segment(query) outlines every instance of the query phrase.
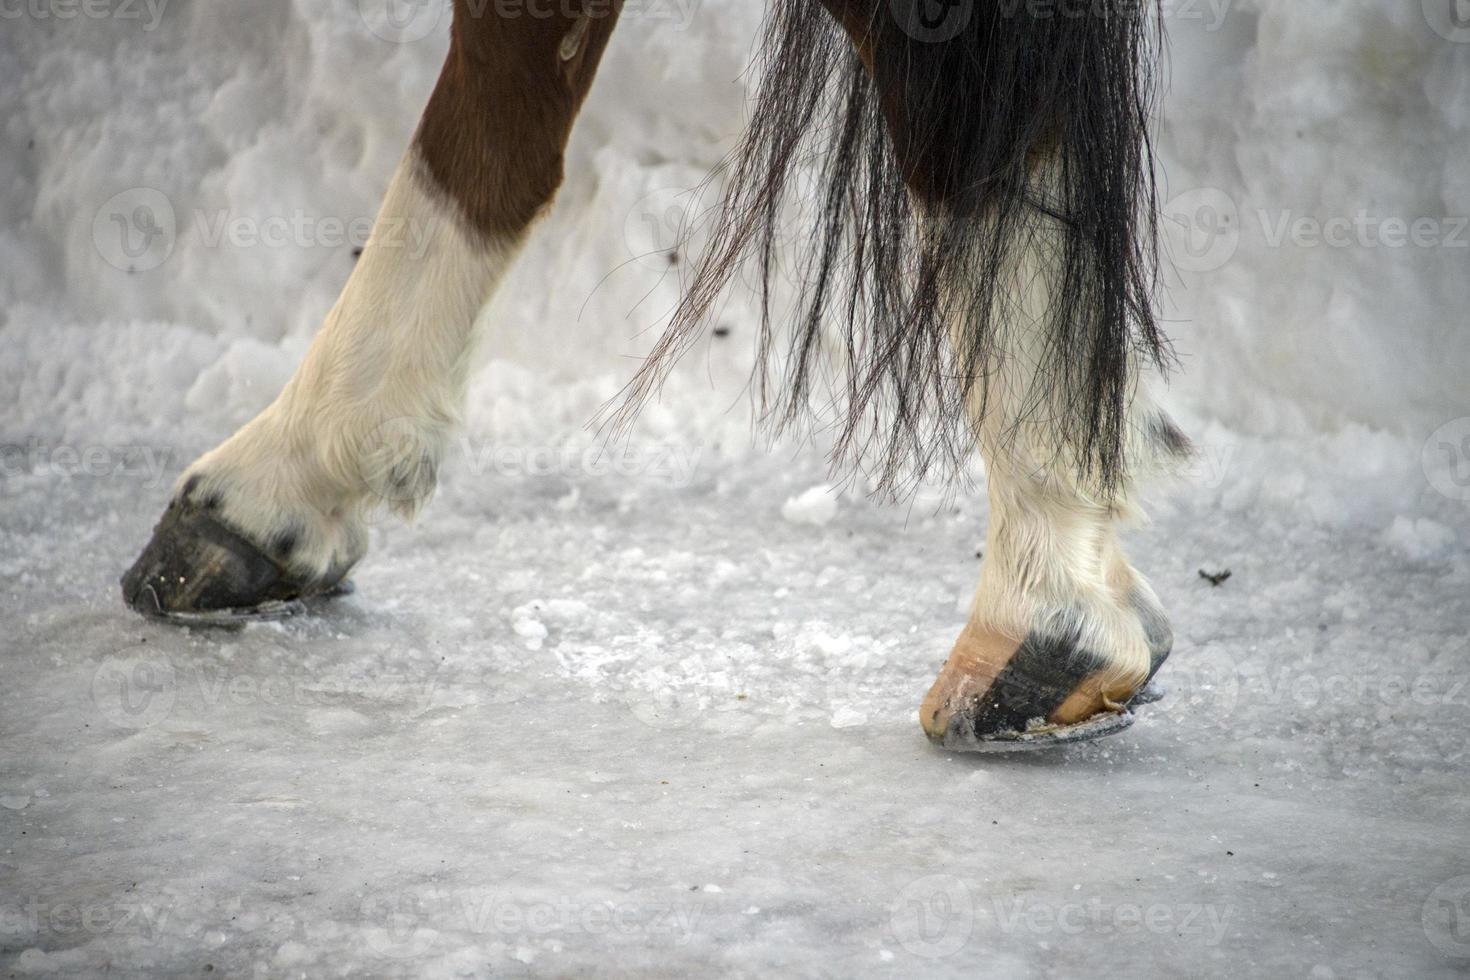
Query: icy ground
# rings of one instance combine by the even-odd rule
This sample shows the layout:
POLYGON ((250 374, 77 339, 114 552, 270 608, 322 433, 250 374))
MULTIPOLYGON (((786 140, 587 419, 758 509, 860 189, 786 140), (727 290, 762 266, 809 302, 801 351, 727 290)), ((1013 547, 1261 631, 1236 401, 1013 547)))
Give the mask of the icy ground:
POLYGON ((986 517, 982 494, 895 508, 827 494, 817 452, 750 453, 744 399, 756 308, 737 291, 713 340, 683 365, 616 472, 582 457, 585 423, 647 350, 679 292, 668 258, 691 195, 745 125, 747 64, 763 4, 630 0, 570 147, 565 188, 487 318, 486 359, 440 494, 415 526, 382 523, 353 595, 290 621, 231 632, 163 628, 124 611, 115 580, 143 544, 180 468, 257 412, 283 385, 352 266, 350 228, 371 219, 444 57, 444 4, 418 4, 413 36, 383 37, 368 14, 389 0, 31 1, 0 6, 0 826, 0 975, 856 976, 1441 977, 1470 970, 1470 330, 1470 156, 1470 31, 1450 0, 1165 0, 1172 46, 1162 124, 1169 330, 1183 361, 1165 398, 1201 451, 1186 480, 1158 487, 1130 549, 1175 616, 1172 694, 1120 737, 1035 758, 979 759, 938 754, 922 739, 913 714, 963 621, 986 517))
POLYGON ((835 509, 787 504, 822 475, 817 461, 776 456, 735 466, 705 463, 682 488, 657 477, 468 475, 462 463, 417 526, 383 526, 354 595, 292 620, 230 632, 154 626, 122 608, 114 579, 146 537, 161 495, 134 478, 14 478, 0 502, 6 672, 0 750, 0 961, 14 975, 626 975, 1434 977, 1460 975, 1468 962, 1462 915, 1470 871, 1470 699, 1464 678, 1470 575, 1463 560, 1408 558, 1400 541, 1336 534, 1278 504, 1225 513, 1212 495, 1171 496, 1132 547, 1176 617, 1177 651, 1165 677, 1174 692, 1118 738, 1040 756, 1008 759, 945 756, 923 741, 914 709, 963 621, 983 508, 886 508, 843 497, 835 509), (1235 573, 1218 588, 1199 578, 1199 568, 1235 573))

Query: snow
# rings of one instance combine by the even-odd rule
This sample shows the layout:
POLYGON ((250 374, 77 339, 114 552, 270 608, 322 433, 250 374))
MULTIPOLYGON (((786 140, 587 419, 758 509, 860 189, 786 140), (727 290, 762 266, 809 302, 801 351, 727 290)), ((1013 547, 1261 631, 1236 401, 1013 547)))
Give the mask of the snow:
POLYGON ((820 527, 828 524, 836 517, 839 509, 836 488, 826 485, 817 485, 796 496, 787 499, 781 509, 781 516, 790 523, 799 525, 804 524, 820 527))
POLYGON ((1174 259, 1169 315, 1183 365, 1164 397, 1202 450, 1188 473, 1155 485, 1129 550, 1175 615, 1176 653, 1162 678, 1171 693, 1123 736, 1041 757, 981 759, 935 753, 920 736, 914 710, 965 618, 987 507, 979 489, 885 506, 844 485, 840 505, 816 444, 753 445, 746 392, 756 311, 750 296, 733 297, 713 338, 683 365, 625 447, 604 452, 584 423, 612 397, 676 300, 680 270, 666 260, 698 184, 738 133, 760 4, 638 4, 625 18, 569 152, 567 187, 487 319, 486 359, 437 498, 413 526, 381 521, 354 594, 296 619, 228 632, 163 628, 122 609, 115 580, 144 541, 180 468, 258 410, 286 379, 350 267, 353 222, 371 216, 443 57, 443 28, 394 44, 369 2, 174 3, 28 6, 0 42, 0 605, 0 966, 13 975, 690 975, 1076 976, 1118 963, 1141 975, 1458 976, 1467 965, 1470 604, 1470 333, 1462 328, 1470 290, 1456 218, 1470 213, 1470 42, 1436 4, 1295 0, 1169 3, 1174 52, 1163 134, 1174 259), (136 256, 106 237, 109 199, 157 205, 161 193, 176 224, 136 256), (1215 588, 1198 571, 1234 573, 1215 588))

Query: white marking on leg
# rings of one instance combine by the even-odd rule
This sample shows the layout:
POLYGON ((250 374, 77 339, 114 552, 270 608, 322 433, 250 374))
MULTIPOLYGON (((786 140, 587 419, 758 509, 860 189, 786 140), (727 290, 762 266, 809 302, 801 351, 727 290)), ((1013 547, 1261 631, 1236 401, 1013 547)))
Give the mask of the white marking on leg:
MULTIPOLYGON (((1065 636, 1080 630, 1081 647, 1109 659, 1117 678, 1143 680, 1150 664, 1149 644, 1130 597, 1140 586, 1150 601, 1154 595, 1124 558, 1116 537, 1119 525, 1141 517, 1127 477, 1110 497, 1081 474, 1081 454, 1065 444, 1056 420, 1075 410, 1065 402, 1072 395, 1047 381, 1048 312, 1055 295, 1053 276, 1061 230, 1038 217, 1026 247, 1019 249, 1011 288, 1000 291, 1008 308, 997 319, 996 356, 971 406, 978 441, 985 459, 990 510, 985 558, 971 610, 974 625, 1019 638, 1038 631, 1065 636)), ((1145 389, 1136 382, 1130 396, 1127 457, 1130 467, 1147 454, 1146 424, 1153 411, 1145 389)))
POLYGON ((382 504, 410 517, 432 492, 445 443, 460 418, 473 354, 477 317, 515 257, 520 240, 490 241, 471 233, 451 201, 435 188, 414 148, 409 149, 390 186, 371 235, 350 278, 295 375, 272 404, 227 441, 197 461, 186 475, 201 474, 200 494, 220 494, 223 518, 262 544, 287 529, 300 536, 290 564, 305 574, 320 575, 335 564, 356 562, 366 547, 361 523, 364 513, 382 504))

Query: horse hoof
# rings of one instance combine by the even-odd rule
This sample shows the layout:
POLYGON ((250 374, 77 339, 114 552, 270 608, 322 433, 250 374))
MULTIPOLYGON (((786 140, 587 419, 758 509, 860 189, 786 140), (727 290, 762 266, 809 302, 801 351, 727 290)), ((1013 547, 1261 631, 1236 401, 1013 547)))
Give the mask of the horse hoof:
POLYGON ((1134 724, 1133 707, 1159 698, 1158 690, 1146 685, 1147 676, 1123 677, 1108 662, 1064 640, 1051 640, 1033 635, 1020 642, 968 625, 921 709, 921 722, 931 742, 950 751, 980 752, 1017 751, 1090 740, 1121 732, 1134 724))
POLYGON ((963 728, 957 729, 940 743, 947 751, 996 754, 1030 751, 1094 740, 1121 732, 1132 726, 1136 717, 1131 710, 1101 714, 1074 725, 1056 725, 1042 724, 1024 731, 1002 731, 979 736, 963 728))
POLYGON ((346 589, 342 571, 317 580, 306 580, 208 511, 185 497, 171 503, 139 558, 121 579, 124 600, 132 609, 146 616, 195 625, 233 624, 256 619, 276 619, 300 611, 303 598, 340 593, 346 589))

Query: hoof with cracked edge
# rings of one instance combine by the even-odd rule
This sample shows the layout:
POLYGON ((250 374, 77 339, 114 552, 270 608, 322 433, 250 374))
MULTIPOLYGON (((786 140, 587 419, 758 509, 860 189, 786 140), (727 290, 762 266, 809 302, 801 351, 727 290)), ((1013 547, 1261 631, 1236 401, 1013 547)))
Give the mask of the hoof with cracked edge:
POLYGON ((278 618, 299 610, 301 598, 342 593, 347 569, 335 570, 318 579, 303 578, 200 505, 183 496, 170 504, 141 555, 121 579, 124 601, 137 612, 150 617, 197 624, 231 623, 264 618, 278 618))

